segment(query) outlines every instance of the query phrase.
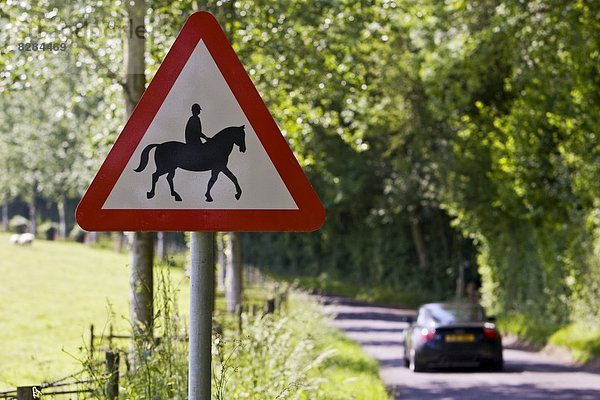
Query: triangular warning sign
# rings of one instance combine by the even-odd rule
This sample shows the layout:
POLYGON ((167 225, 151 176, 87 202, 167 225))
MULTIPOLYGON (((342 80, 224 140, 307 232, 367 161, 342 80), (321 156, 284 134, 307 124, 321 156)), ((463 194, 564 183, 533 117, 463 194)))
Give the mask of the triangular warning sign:
POLYGON ((77 221, 83 229, 94 231, 308 231, 317 229, 323 224, 326 212, 265 105, 214 17, 210 13, 198 12, 189 18, 115 143, 77 208, 77 221))

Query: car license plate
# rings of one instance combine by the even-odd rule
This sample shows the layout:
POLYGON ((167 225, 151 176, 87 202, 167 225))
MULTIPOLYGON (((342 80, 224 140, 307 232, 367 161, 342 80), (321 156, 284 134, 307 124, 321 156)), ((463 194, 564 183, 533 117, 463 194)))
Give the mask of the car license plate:
POLYGON ((472 342, 476 339, 475 338, 474 334, 447 334, 445 337, 445 341, 454 343, 461 342, 472 342))

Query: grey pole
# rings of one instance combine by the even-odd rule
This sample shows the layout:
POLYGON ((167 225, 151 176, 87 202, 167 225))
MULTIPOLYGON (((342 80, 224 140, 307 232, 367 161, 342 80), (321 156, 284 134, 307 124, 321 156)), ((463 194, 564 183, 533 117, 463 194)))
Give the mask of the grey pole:
POLYGON ((188 400, 211 400, 211 358, 212 326, 214 271, 214 232, 190 232, 190 307, 189 344, 189 365, 188 400))

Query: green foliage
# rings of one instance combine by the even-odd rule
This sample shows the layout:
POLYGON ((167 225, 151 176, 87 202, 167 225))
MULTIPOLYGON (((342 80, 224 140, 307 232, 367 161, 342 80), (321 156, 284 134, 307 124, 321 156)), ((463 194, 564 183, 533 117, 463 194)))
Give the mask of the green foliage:
POLYGON ((0 162, 3 172, 0 182, 0 201, 10 201, 20 198, 31 204, 42 197, 50 202, 61 202, 81 196, 115 136, 123 115, 120 103, 120 88, 116 82, 111 82, 113 76, 104 69, 105 64, 91 57, 87 45, 98 46, 96 50, 114 59, 116 50, 121 50, 117 34, 126 31, 102 22, 105 16, 117 16, 114 6, 96 7, 85 1, 69 2, 46 1, 42 2, 1 2, 0 15, 4 28, 0 38, 5 46, 0 63, 4 66, 0 81, 0 102, 2 109, 0 116, 0 162), (35 42, 61 44, 65 50, 53 51, 20 51, 17 45, 35 42))
MULTIPOLYGON (((562 5, 550 0, 523 3, 518 1, 444 2, 422 0, 406 2, 401 8, 375 2, 365 18, 348 23, 327 15, 353 15, 349 4, 327 4, 312 26, 326 26, 326 18, 337 21, 324 38, 326 45, 316 54, 308 50, 316 37, 297 35, 290 39, 304 69, 302 82, 292 76, 279 78, 278 87, 302 88, 307 118, 297 120, 302 139, 291 139, 328 211, 326 226, 313 234, 251 235, 246 240, 246 254, 253 263, 280 274, 305 274, 317 289, 357 295, 373 292, 428 293, 427 297, 448 298, 454 291, 457 267, 464 259, 479 267, 484 305, 497 314, 518 315, 525 331, 530 331, 526 322, 549 324, 550 328, 530 335, 542 338, 572 320, 597 317, 600 275, 598 268, 598 154, 599 61, 597 8, 581 0, 562 5), (327 73, 344 83, 343 91, 311 79, 327 73), (361 46, 352 46, 342 38, 362 37, 361 46), (351 78, 339 67, 352 58, 351 78), (330 129, 332 122, 343 128, 337 135, 330 129), (327 100, 311 103, 309 98, 321 98, 324 92, 327 100), (424 243, 419 247, 419 229, 424 243)), ((290 109, 296 103, 281 100, 286 107, 281 113, 285 128, 290 109)), ((288 22, 270 21, 273 26, 286 28, 288 22)), ((468 279, 477 282, 479 274, 469 271, 468 279)), ((260 52, 269 52, 268 43, 260 52)))
POLYGON ((30 222, 28 219, 22 216, 18 215, 16 215, 9 220, 8 227, 9 231, 19 233, 23 233, 29 230, 30 222))
POLYGON ((155 301, 156 313, 153 321, 156 335, 162 339, 158 341, 144 333, 133 330, 134 343, 133 348, 134 355, 129 355, 136 363, 135 369, 128 371, 121 385, 123 396, 127 398, 144 399, 187 399, 187 347, 182 339, 184 332, 177 305, 177 296, 169 274, 163 271, 158 277, 157 290, 155 301))
POLYGON ((68 238, 72 241, 83 243, 83 242, 85 238, 85 231, 83 230, 76 224, 73 227, 69 233, 68 238))
POLYGON ((598 109, 598 42, 591 39, 598 35, 597 9, 582 1, 565 4, 542 0, 533 2, 421 2, 423 18, 415 27, 420 33, 422 61, 420 73, 431 108, 447 132, 451 151, 445 167, 440 193, 441 205, 454 219, 453 223, 476 241, 483 284, 483 302, 496 312, 519 315, 515 328, 519 326, 530 336, 541 338, 572 319, 583 317, 578 309, 592 303, 598 280, 591 250, 597 242, 593 238, 594 225, 585 222, 597 213, 598 188, 590 180, 584 189, 580 183, 597 173, 599 148, 595 136, 599 126, 598 109), (529 325, 534 327, 538 324, 551 326, 543 332, 529 332, 529 325))
POLYGON ((498 325, 502 331, 520 336, 520 338, 540 347, 549 344, 562 347, 569 350, 574 360, 581 363, 585 363, 596 358, 600 357, 600 327, 597 321, 589 322, 578 321, 564 326, 553 324, 549 321, 543 322, 544 321, 535 320, 524 314, 509 314, 501 317, 498 321, 498 325))
POLYGON ((462 260, 474 260, 471 245, 450 227, 447 215, 440 208, 434 192, 436 175, 435 158, 445 150, 428 111, 410 47, 408 27, 403 25, 404 12, 395 2, 344 2, 319 2, 321 13, 305 13, 306 5, 301 2, 279 2, 266 8, 272 17, 263 13, 260 7, 250 7, 248 13, 258 18, 252 28, 238 31, 242 38, 241 53, 252 51, 253 78, 266 98, 273 112, 327 209, 327 223, 318 232, 307 234, 250 235, 246 237, 246 255, 251 263, 274 272, 320 277, 323 273, 332 281, 368 289, 386 285, 393 292, 429 291, 433 297, 446 298, 453 293, 457 267, 462 260), (419 240, 424 241, 426 265, 422 266, 415 244, 419 240), (247 39, 249 43, 260 43, 259 49, 246 49, 243 44, 247 39))
POLYGON ((382 284, 373 286, 361 285, 353 285, 345 279, 336 279, 332 278, 326 273, 321 273, 318 277, 302 276, 279 274, 275 275, 278 280, 284 280, 290 283, 294 286, 320 294, 334 295, 339 296, 353 298, 368 302, 394 304, 413 307, 417 307, 422 304, 428 302, 438 301, 440 299, 430 292, 404 290, 399 292, 398 288, 390 285, 382 284))
POLYGON ((50 221, 44 221, 43 223, 38 226, 37 231, 38 229, 38 234, 42 237, 47 240, 53 240, 59 227, 57 223, 50 221))
POLYGON ((317 367, 328 356, 327 352, 319 354, 316 348, 316 333, 323 320, 315 314, 301 308, 295 308, 295 313, 283 316, 272 314, 257 318, 250 319, 246 314, 242 315, 243 333, 239 337, 233 332, 228 332, 214 341, 215 352, 214 369, 215 397, 219 400, 232 398, 241 399, 288 399, 311 398, 318 385, 318 381, 311 370, 317 367))
POLYGON ((600 327, 597 323, 593 324, 578 322, 569 325, 555 332, 549 339, 549 343, 567 348, 571 350, 574 358, 580 362, 586 362, 594 358, 600 357, 600 327))
POLYGON ((600 319, 600 213, 596 208, 586 220, 585 229, 580 232, 578 237, 573 238, 573 241, 579 244, 569 251, 570 257, 569 261, 574 265, 579 266, 575 274, 567 278, 567 283, 573 287, 574 294, 572 307, 574 319, 587 324, 594 323, 600 319))
POLYGON ((514 334, 535 345, 542 346, 548 342, 548 338, 556 332, 560 327, 560 326, 549 321, 545 322, 540 321, 539 318, 535 319, 532 318, 528 315, 521 313, 512 313, 501 316, 497 321, 499 328, 504 332, 514 334))

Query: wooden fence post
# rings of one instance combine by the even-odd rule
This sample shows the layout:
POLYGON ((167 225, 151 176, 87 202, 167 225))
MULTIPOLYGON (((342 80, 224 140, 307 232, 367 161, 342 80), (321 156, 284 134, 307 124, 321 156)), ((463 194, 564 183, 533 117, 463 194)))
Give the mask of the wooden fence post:
POLYGON ((112 322, 110 325, 109 323, 109 327, 108 344, 108 348, 111 349, 112 349, 112 340, 114 336, 112 322))
POLYGON ((235 311, 237 322, 238 333, 241 337, 243 330, 242 311, 243 312, 242 304, 237 304, 236 307, 235 311))
POLYGON ((286 288, 282 294, 281 292, 280 299, 279 310, 283 312, 287 312, 288 299, 289 293, 289 288, 286 288))
POLYGON ((89 346, 90 354, 91 358, 93 358, 94 350, 95 352, 94 345, 95 336, 94 331, 94 326, 92 323, 90 326, 90 342, 89 346))
POLYGON ((108 351, 106 354, 106 367, 108 375, 108 379, 105 386, 106 395, 108 400, 114 400, 118 399, 119 387, 119 365, 120 357, 119 353, 108 351))
POLYGON ((273 314, 275 311, 275 300, 274 298, 270 298, 266 300, 265 309, 265 311, 264 309, 265 314, 273 314))

